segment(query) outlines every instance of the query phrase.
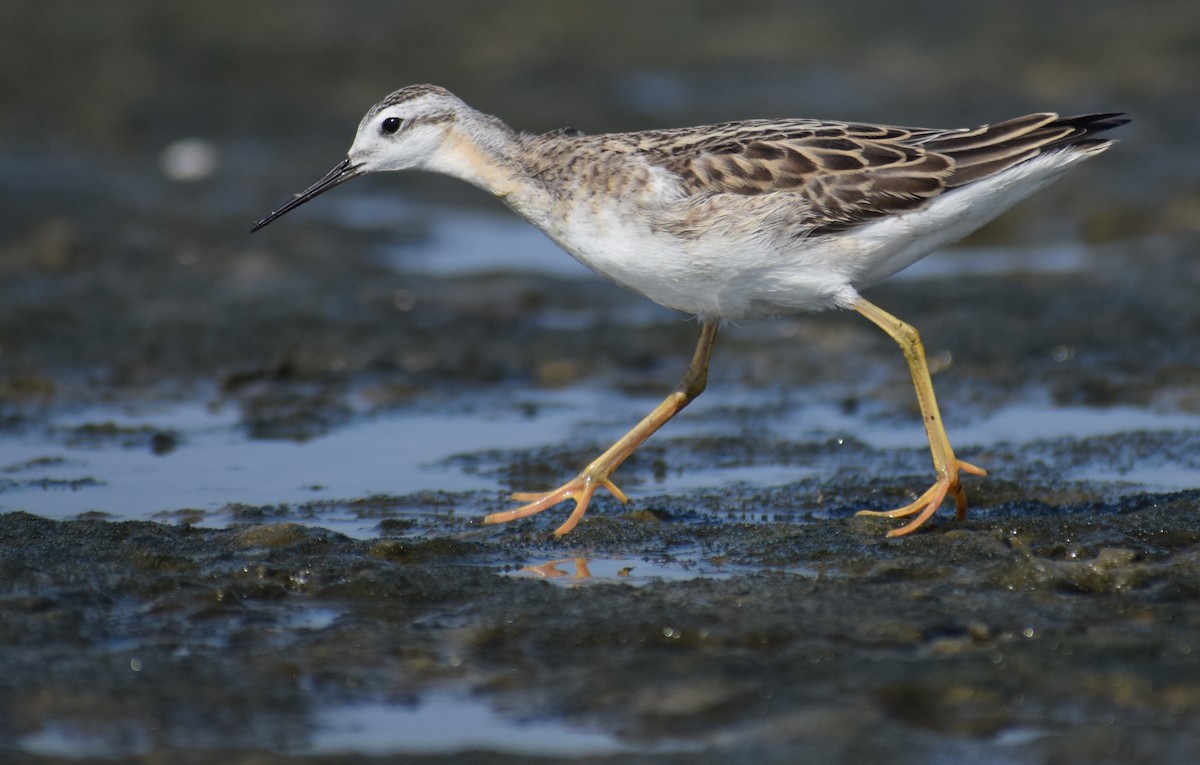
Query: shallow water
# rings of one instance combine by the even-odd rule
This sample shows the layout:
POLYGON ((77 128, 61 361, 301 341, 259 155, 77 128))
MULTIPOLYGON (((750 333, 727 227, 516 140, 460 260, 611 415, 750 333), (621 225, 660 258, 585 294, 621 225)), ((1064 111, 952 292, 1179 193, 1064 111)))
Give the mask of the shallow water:
MULTIPOLYGON (((630 397, 589 386, 554 392, 504 388, 486 403, 476 399, 364 416, 303 441, 249 438, 234 406, 195 403, 98 406, 49 417, 35 429, 0 435, 0 511, 26 511, 61 520, 99 512, 115 519, 168 519, 189 511, 194 521, 219 527, 230 521, 229 506, 302 505, 363 497, 440 492, 503 491, 490 471, 527 450, 612 441, 655 403, 650 397, 630 397), (169 449, 155 450, 154 433, 169 440, 169 449)), ((798 392, 775 396, 759 391, 709 391, 658 436, 676 443, 740 433, 744 419, 767 420, 753 441, 811 443, 852 439, 876 450, 922 450, 926 444, 917 424, 899 416, 879 417, 866 408, 853 415, 829 403, 793 404, 798 392)), ((1016 402, 950 428, 960 454, 986 452, 1000 445, 1015 454, 1042 445, 1140 432, 1200 440, 1200 416, 1125 406, 1090 408, 1016 402)), ((662 471, 638 479, 637 494, 684 494, 741 485, 767 489, 821 476, 821 466, 774 460, 768 452, 745 463, 673 468, 669 448, 662 471)), ((1152 451, 1116 461, 1103 454, 1060 470, 1060 480, 1122 484, 1114 494, 1194 488, 1198 480, 1194 454, 1162 455, 1152 451)), ((356 537, 378 534, 377 521, 343 516, 332 506, 314 518, 324 526, 356 537)), ((1002 474, 1021 465, 991 465, 1002 474)))
MULTIPOLYGON (((116 518, 150 519, 181 510, 200 510, 210 523, 220 521, 220 510, 230 504, 255 505, 305 503, 319 500, 432 490, 467 491, 490 487, 488 481, 444 464, 452 456, 469 448, 529 448, 549 437, 560 437, 572 424, 563 408, 547 405, 535 419, 525 415, 519 406, 499 412, 443 413, 430 412, 368 418, 305 441, 251 439, 246 436, 236 409, 194 403, 130 410, 126 407, 98 408, 49 420, 39 433, 0 439, 0 462, 9 481, 0 507, 64 519, 88 512, 104 512, 116 518), (119 437, 102 443, 72 443, 71 433, 90 429, 166 433, 176 442, 168 452, 159 454, 148 448, 122 447, 119 437)), ((356 535, 371 532, 343 519, 330 518, 331 527, 356 535)))
MULTIPOLYGON (((413 703, 362 702, 313 710, 308 743, 292 741, 281 747, 288 754, 326 756, 346 755, 453 754, 482 749, 498 755, 577 757, 686 750, 686 745, 624 743, 612 734, 552 721, 526 720, 496 710, 484 700, 443 692, 413 703)), ((155 750, 151 736, 126 735, 122 741, 111 732, 95 734, 52 726, 18 740, 17 750, 34 755, 74 759, 102 756, 117 758, 148 755, 155 750)))

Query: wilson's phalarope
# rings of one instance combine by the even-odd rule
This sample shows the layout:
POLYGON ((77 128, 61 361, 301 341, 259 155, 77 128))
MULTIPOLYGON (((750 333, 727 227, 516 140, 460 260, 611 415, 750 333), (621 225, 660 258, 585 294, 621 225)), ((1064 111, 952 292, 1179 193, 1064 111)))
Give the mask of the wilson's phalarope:
POLYGON ((956 458, 944 429, 917 330, 859 296, 859 290, 894 274, 938 247, 965 236, 1084 159, 1108 149, 1112 141, 1094 136, 1129 121, 1118 112, 1062 118, 1052 113, 1033 114, 974 129, 919 129, 802 119, 744 121, 681 129, 594 135, 565 130, 536 135, 515 132, 497 118, 478 112, 441 87, 420 84, 396 91, 366 112, 347 157, 324 177, 255 224, 253 231, 348 179, 373 171, 426 170, 460 178, 494 194, 592 270, 665 306, 700 317, 700 339, 683 380, 656 409, 569 482, 551 492, 514 494, 524 506, 486 516, 485 524, 530 516, 570 499, 576 507, 554 534, 570 532, 583 516, 593 493, 603 486, 623 502, 627 499, 610 477, 640 444, 704 390, 712 345, 721 321, 838 308, 854 308, 899 343, 911 372, 937 476, 932 486, 911 504, 893 510, 866 514, 914 518, 888 536, 906 535, 921 526, 950 495, 961 519, 968 508, 959 473, 983 476, 987 471, 956 458))

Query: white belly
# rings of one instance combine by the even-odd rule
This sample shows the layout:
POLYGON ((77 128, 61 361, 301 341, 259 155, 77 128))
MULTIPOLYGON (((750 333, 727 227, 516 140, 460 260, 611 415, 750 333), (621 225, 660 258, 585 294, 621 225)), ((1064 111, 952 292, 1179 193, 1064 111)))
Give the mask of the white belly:
POLYGON ((821 310, 853 301, 853 290, 846 291, 850 277, 836 260, 831 260, 826 249, 808 246, 818 240, 783 243, 775 231, 756 225, 761 199, 728 195, 730 205, 705 220, 704 228, 693 235, 680 235, 661 223, 671 215, 649 211, 621 216, 608 212, 579 211, 565 219, 566 225, 548 225, 543 229, 553 240, 594 271, 662 305, 689 314, 726 319, 821 310))

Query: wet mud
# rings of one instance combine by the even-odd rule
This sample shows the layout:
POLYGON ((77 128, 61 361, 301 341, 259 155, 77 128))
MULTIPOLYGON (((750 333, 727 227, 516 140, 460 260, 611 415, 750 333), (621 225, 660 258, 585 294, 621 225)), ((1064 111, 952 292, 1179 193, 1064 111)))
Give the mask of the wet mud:
MULTIPOLYGON (((750 753, 766 762, 883 757, 909 763, 950 752, 966 761, 1034 761, 1041 757, 1133 761, 1196 751, 1200 694, 1194 680, 1200 565, 1194 519, 1197 492, 1139 494, 1115 504, 1015 501, 911 539, 881 541, 885 523, 843 516, 802 523, 698 516, 687 497, 652 502, 630 514, 601 513, 567 542, 549 543, 541 525, 480 530, 470 517, 434 524, 410 519, 417 497, 375 501, 370 511, 399 517, 372 540, 354 540, 306 523, 280 522, 211 529, 143 522, 53 521, 15 512, 1 517, 5 664, 5 737, 32 746, 45 721, 98 754, 177 756, 209 750, 232 762, 295 758, 319 744, 322 708, 354 702, 414 706, 433 688, 451 688, 519 720, 558 718, 584 730, 614 731, 621 752, 587 759, 598 762, 721 762, 750 753), (513 571, 568 552, 584 560, 629 555, 625 577, 644 564, 696 573, 629 584, 619 576, 585 580, 574 561, 560 563, 561 580, 513 571)), ((791 506, 790 492, 752 498, 753 515, 791 506)), ((438 757, 390 756, 387 761, 474 762, 488 759, 455 752, 438 757)))

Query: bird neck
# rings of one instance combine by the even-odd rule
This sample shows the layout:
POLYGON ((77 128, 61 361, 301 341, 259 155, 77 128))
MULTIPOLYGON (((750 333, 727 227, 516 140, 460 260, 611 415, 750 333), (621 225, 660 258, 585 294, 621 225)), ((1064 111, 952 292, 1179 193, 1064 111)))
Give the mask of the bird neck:
POLYGON ((526 215, 539 207, 544 192, 521 160, 523 150, 517 134, 500 120, 478 112, 472 112, 461 116, 449 130, 431 161, 429 169, 463 180, 491 193, 519 212, 526 215))

